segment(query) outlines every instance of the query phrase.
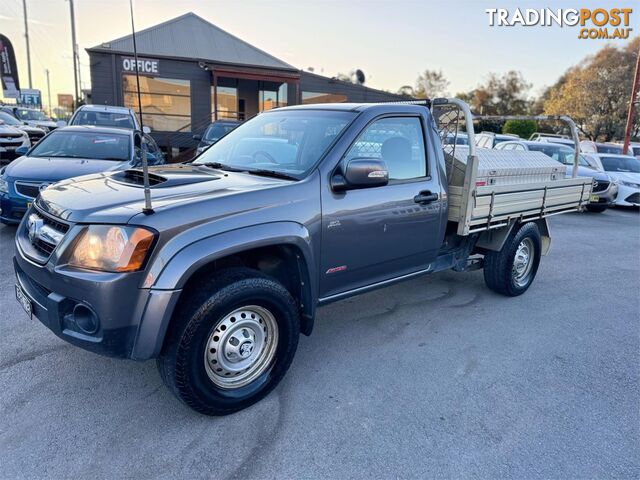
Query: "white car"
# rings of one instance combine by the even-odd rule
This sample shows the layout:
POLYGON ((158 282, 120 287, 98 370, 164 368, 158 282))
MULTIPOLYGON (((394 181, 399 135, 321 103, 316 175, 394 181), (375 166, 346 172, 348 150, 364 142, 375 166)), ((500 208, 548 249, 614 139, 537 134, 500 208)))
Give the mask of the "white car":
POLYGON ((615 205, 624 206, 640 206, 640 161, 634 157, 629 155, 609 154, 592 154, 584 154, 587 160, 598 166, 599 169, 606 172, 618 185, 618 194, 614 203, 615 205))
POLYGON ((618 155, 622 154, 622 146, 618 144, 614 143, 610 143, 596 142, 589 140, 582 140, 580 143, 580 149, 581 153, 615 154, 618 155))

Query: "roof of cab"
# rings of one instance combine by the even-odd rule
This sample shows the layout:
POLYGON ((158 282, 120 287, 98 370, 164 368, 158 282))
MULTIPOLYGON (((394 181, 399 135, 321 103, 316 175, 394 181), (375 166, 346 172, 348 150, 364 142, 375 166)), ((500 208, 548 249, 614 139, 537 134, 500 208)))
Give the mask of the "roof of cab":
POLYGON ((68 125, 70 126, 61 127, 56 129, 51 133, 60 132, 68 132, 66 131, 75 132, 95 133, 99 134, 113 134, 126 135, 131 136, 134 132, 133 130, 125 128, 111 127, 98 126, 88 125, 68 125))
POLYGON ((131 113, 131 109, 127 107, 118 106, 104 105, 88 104, 90 105, 84 105, 78 108, 79 110, 100 111, 107 112, 120 113, 124 113, 128 114, 131 113))
POLYGON ((397 102, 367 103, 329 103, 307 104, 282 107, 275 109, 272 111, 295 110, 323 110, 346 111, 362 111, 374 108, 388 108, 400 106, 405 107, 410 110, 417 109, 424 109, 426 105, 407 103, 401 101, 397 102))

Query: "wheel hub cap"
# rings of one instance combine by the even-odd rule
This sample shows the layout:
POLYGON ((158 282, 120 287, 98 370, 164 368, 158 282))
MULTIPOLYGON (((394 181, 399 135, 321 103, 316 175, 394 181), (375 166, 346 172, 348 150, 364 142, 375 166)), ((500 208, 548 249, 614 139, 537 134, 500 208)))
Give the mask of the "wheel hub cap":
POLYGON ((514 258, 512 269, 512 273, 515 283, 519 286, 525 286, 529 279, 529 275, 531 272, 533 264, 534 246, 532 240, 529 238, 525 238, 518 246, 514 258))
POLYGON ((239 388, 251 382, 266 370, 274 360, 278 337, 277 323, 273 314, 263 307, 257 306, 247 306, 235 310, 221 319, 212 330, 207 341, 205 353, 205 365, 208 376, 217 386, 228 389, 239 388))

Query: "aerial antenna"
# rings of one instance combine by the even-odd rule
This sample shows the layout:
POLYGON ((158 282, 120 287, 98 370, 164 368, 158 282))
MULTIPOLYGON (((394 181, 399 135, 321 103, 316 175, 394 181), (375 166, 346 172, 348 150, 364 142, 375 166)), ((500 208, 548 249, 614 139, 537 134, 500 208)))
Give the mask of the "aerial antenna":
POLYGON ((135 69, 138 105, 140 124, 141 158, 142 162, 144 195, 145 205, 143 209, 143 213, 148 214, 152 214, 153 210, 151 202, 151 196, 149 180, 148 165, 146 153, 146 145, 144 141, 143 126, 143 119, 141 99, 140 85, 136 39, 133 8, 133 0, 129 0, 130 8, 131 23, 133 44, 135 69))

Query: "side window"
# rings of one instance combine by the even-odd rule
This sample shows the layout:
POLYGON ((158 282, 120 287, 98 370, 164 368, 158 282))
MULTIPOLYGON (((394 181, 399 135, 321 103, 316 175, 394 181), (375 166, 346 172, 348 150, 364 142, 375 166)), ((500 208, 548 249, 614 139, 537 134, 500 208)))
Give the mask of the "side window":
POLYGON ((422 125, 418 117, 396 117, 377 120, 368 126, 358 137, 345 156, 343 162, 356 158, 375 158, 384 160, 387 165, 390 180, 403 180, 423 177, 427 175, 425 146, 422 125))

